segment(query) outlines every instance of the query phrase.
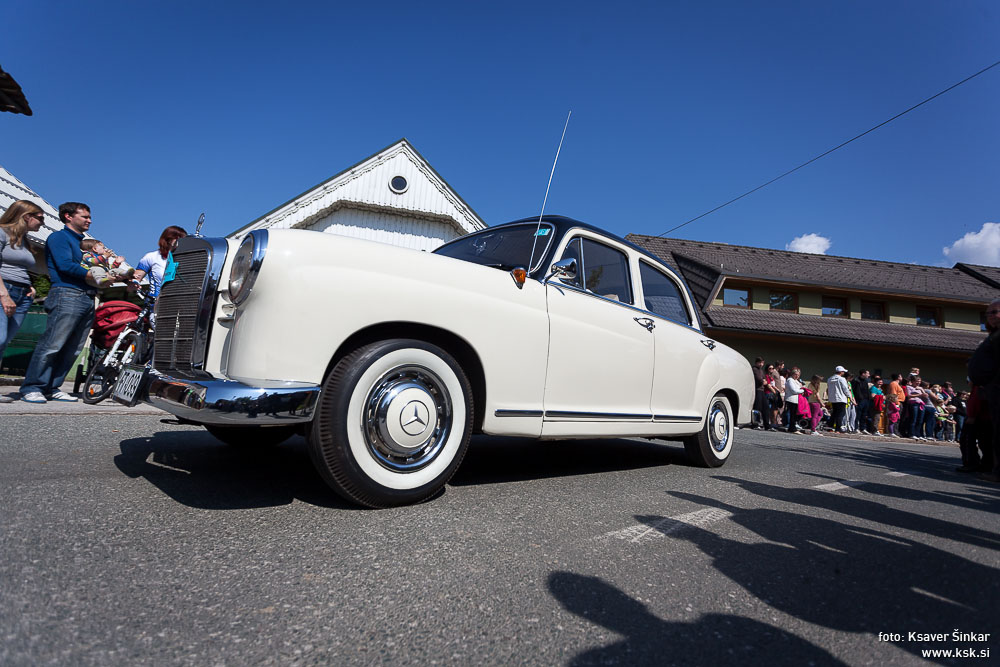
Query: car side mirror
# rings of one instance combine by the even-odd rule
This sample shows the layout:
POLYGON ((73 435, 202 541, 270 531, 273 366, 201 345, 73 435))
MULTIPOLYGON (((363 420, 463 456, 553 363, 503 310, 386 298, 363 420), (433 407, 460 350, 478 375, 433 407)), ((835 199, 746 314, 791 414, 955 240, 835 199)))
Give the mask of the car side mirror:
POLYGON ((577 258, 565 258, 552 264, 550 268, 550 274, 545 278, 546 283, 554 277, 567 280, 575 280, 577 276, 577 258))

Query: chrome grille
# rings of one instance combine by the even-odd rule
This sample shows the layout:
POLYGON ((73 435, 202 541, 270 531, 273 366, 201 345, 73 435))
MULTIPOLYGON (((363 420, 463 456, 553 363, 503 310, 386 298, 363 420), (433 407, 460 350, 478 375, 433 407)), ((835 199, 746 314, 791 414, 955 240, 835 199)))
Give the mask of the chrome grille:
POLYGON ((153 355, 153 367, 158 371, 172 375, 192 377, 204 375, 203 366, 221 266, 225 259, 225 240, 218 239, 184 238, 173 252, 173 256, 178 265, 174 279, 164 284, 157 299, 153 355))

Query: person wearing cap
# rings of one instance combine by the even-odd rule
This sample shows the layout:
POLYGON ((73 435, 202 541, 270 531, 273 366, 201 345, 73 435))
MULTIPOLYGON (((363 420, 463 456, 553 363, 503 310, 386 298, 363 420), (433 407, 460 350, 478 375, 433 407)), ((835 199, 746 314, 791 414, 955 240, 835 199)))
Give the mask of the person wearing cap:
POLYGON ((846 431, 845 424, 846 413, 850 395, 850 388, 844 376, 848 371, 842 364, 835 367, 835 373, 827 379, 827 394, 832 406, 832 416, 834 429, 838 432, 842 433, 846 431))

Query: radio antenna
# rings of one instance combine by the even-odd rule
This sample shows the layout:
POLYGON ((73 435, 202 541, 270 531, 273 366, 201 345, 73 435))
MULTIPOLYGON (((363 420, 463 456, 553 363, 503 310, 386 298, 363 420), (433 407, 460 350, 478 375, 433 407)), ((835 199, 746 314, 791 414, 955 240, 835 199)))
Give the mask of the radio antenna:
POLYGON ((539 233, 549 192, 561 149, 569 123, 572 112, 571 109, 568 113, 557 150, 548 181, 538 222, 533 239, 531 254, 527 268, 528 273, 531 271, 539 233))

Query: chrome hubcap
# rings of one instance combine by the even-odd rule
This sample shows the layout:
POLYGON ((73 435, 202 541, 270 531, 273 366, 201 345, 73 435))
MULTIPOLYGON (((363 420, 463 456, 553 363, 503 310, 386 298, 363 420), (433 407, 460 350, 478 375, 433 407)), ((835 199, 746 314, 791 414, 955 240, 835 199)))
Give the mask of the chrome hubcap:
POLYGON ((728 443, 729 435, 729 420, 726 412, 719 403, 714 403, 709 416, 709 434, 712 446, 716 451, 720 452, 724 451, 728 443))
POLYGON ((381 465, 394 472, 411 472, 429 465, 440 452, 451 428, 452 415, 450 398, 443 382, 432 372, 422 366, 402 366, 391 370, 379 379, 370 390, 366 399, 363 426, 365 441, 370 453, 381 465))

